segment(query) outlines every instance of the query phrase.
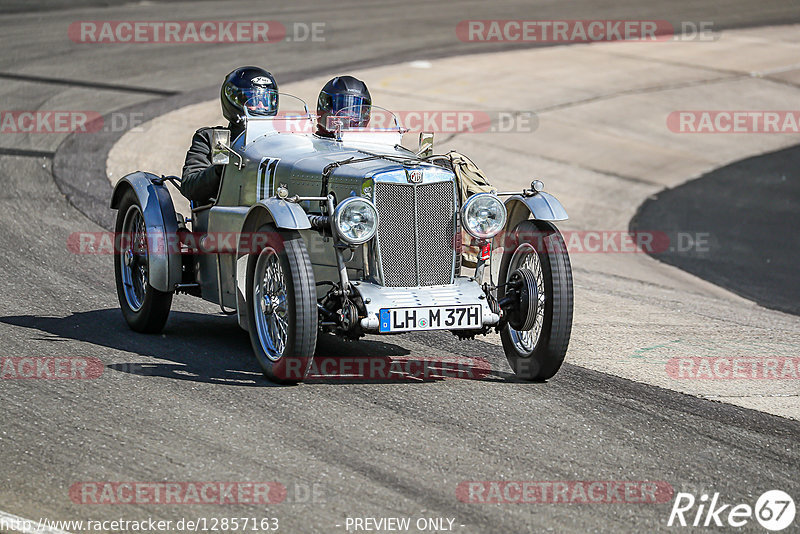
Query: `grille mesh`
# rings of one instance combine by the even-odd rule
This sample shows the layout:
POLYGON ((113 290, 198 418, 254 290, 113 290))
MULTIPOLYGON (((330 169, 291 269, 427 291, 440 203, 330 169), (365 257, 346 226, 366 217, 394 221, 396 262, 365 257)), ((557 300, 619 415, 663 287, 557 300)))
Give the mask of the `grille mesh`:
POLYGON ((447 284, 452 283, 454 223, 453 217, 454 209, 453 182, 447 181, 419 185, 415 187, 411 185, 379 182, 375 184, 375 203, 380 215, 378 236, 385 286, 405 287, 447 284), (415 255, 419 255, 419 273, 415 255), (419 241, 416 236, 415 228, 419 229, 419 241), (415 217, 415 195, 417 212, 415 217))

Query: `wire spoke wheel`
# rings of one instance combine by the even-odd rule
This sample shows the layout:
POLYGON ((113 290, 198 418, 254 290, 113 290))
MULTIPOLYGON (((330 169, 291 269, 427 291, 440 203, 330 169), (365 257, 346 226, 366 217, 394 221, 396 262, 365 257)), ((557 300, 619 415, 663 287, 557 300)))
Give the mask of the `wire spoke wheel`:
MULTIPOLYGON (((506 356, 516 375, 527 380, 545 380, 552 377, 560 368, 565 357, 571 332, 573 305, 573 292, 571 266, 563 238, 555 226, 548 222, 530 220, 521 222, 509 235, 500 269, 500 279, 505 285, 519 269, 528 269, 532 273, 536 286, 536 314, 532 322, 525 322, 525 330, 516 330, 508 324, 501 330, 501 338, 506 356)), ((505 297, 505 286, 497 290, 500 298, 505 297)))
POLYGON ((148 245, 147 226, 143 211, 138 199, 132 189, 125 193, 120 202, 115 228, 116 234, 114 265, 118 299, 123 316, 132 330, 145 333, 156 333, 162 330, 167 320, 171 305, 173 293, 156 290, 151 284, 150 259, 148 245))
POLYGON ((257 305, 254 310, 256 314, 256 325, 259 338, 268 358, 275 362, 282 356, 286 348, 289 332, 288 321, 287 296, 288 292, 284 275, 277 252, 270 246, 261 251, 256 265, 255 280, 253 291, 253 300, 257 305))
POLYGON ((252 347, 266 377, 275 382, 284 383, 294 383, 302 381, 309 369, 316 347, 318 328, 318 317, 315 280, 305 244, 299 233, 295 231, 278 231, 274 226, 266 224, 257 231, 265 237, 263 248, 249 255, 247 262, 247 321, 252 347))
POLYGON ((128 304, 133 311, 139 311, 144 303, 149 282, 147 240, 144 220, 138 205, 131 205, 125 216, 122 229, 122 242, 124 249, 119 257, 124 294, 128 304))
POLYGON ((526 268, 530 270, 535 274, 537 289, 538 303, 536 317, 533 328, 527 330, 519 331, 509 327, 509 332, 516 348, 522 355, 532 352, 540 339, 544 322, 544 317, 546 296, 544 284, 544 276, 540 259, 534 247, 527 243, 519 245, 512 258, 509 266, 506 283, 517 269, 526 268))

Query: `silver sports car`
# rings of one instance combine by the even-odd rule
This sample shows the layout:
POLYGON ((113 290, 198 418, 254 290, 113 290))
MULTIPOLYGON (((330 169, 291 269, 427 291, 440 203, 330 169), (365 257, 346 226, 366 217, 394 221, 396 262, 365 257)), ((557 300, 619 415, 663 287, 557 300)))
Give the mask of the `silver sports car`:
MULTIPOLYGON (((256 357, 268 379, 281 382, 299 382, 307 375, 321 331, 357 339, 364 335, 446 330, 466 339, 495 330, 501 334, 504 351, 514 372, 523 379, 543 380, 555 375, 564 360, 571 332, 573 296, 571 268, 563 238, 552 222, 568 218, 563 206, 534 179, 529 189, 513 193, 490 191, 465 196, 462 179, 443 156, 432 155, 431 137, 423 133, 418 151, 401 146, 403 129, 396 121, 386 128, 352 128, 346 115, 328 118, 332 139, 309 133, 314 120, 298 98, 295 112, 282 112, 275 116, 247 115, 245 132, 231 142, 228 130, 215 130, 215 163, 225 164, 220 190, 211 204, 192 207, 191 218, 176 214, 166 181, 180 179, 135 171, 115 186, 111 206, 117 210, 115 270, 120 307, 129 326, 136 331, 156 332, 164 328, 174 293, 188 293, 219 305, 222 312, 237 315, 240 326, 248 331, 256 357), (465 246, 478 251, 475 264, 464 265, 462 251, 465 246), (501 257, 497 280, 486 267, 493 258, 501 257)), ((282 110, 293 97, 281 95, 282 110)))

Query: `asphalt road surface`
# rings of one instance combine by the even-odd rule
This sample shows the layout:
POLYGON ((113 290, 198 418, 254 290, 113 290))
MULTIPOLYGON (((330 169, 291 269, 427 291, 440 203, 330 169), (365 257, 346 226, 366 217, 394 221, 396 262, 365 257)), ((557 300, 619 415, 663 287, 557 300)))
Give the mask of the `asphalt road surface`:
POLYGON ((766 307, 800 315, 800 280, 797 275, 800 262, 800 236, 795 229, 800 228, 800 180, 797 174, 800 150, 797 146, 730 164, 690 182, 660 193, 643 204, 631 226, 633 230, 647 228, 660 230, 673 237, 680 232, 714 233, 707 249, 700 252, 682 252, 678 247, 653 256, 659 259, 733 291, 766 307))
MULTIPOLYGON (((163 519, 233 517, 279 518, 282 532, 345 532, 347 517, 452 518, 455 532, 624 532, 665 530, 671 504, 486 504, 460 501, 455 493, 461 482, 488 480, 555 481, 658 481, 697 495, 710 487, 727 502, 752 504, 765 487, 800 494, 797 422, 638 384, 568 365, 548 384, 521 383, 510 377, 496 347, 479 341, 461 342, 446 333, 364 340, 357 345, 323 337, 320 350, 332 355, 377 355, 412 360, 433 356, 478 356, 490 361, 493 372, 477 379, 349 383, 310 383, 295 387, 274 387, 262 378, 245 336, 232 319, 213 315, 213 307, 187 297, 179 298, 163 336, 141 336, 128 331, 117 307, 110 258, 70 254, 64 244, 72 231, 100 230, 110 191, 107 181, 89 197, 76 195, 96 178, 90 171, 103 168, 106 148, 120 132, 104 132, 81 153, 55 156, 61 178, 58 186, 53 178, 54 157, 65 135, 0 135, 0 246, 0 333, 4 357, 59 356, 99 358, 104 368, 97 380, 3 380, 0 384, 0 511, 32 519, 163 519), (273 505, 91 505, 70 499, 70 487, 90 481, 275 481, 288 488, 285 502, 273 505)), ((56 2, 57 11, 35 10, 37 2, 11 2, 1 16, 0 100, 4 110, 93 109, 103 115, 163 98, 177 105, 212 97, 222 74, 239 64, 265 64, 286 80, 363 65, 503 48, 495 44, 466 44, 456 40, 453 25, 464 18, 627 18, 714 21, 718 28, 799 21, 800 6, 783 0, 754 3, 734 0, 706 5, 688 1, 599 3, 587 1, 569 3, 531 2, 294 3, 235 2, 121 4, 99 10, 93 2, 56 2), (228 20, 249 18, 307 23, 325 21, 325 42, 284 42, 265 47, 222 45, 91 45, 71 43, 66 34, 69 23, 82 20, 228 20)), ((744 530, 757 531, 753 521, 744 530)))

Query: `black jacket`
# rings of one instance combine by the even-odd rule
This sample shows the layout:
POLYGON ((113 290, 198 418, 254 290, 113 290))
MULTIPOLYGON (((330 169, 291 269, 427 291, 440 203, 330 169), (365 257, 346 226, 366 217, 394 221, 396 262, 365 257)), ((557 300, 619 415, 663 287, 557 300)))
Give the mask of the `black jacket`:
MULTIPOLYGON (((212 165, 213 127, 206 127, 196 131, 192 139, 191 146, 187 153, 183 170, 180 190, 182 194, 199 205, 207 204, 217 197, 222 173, 223 165, 212 165)), ((243 130, 239 125, 229 125, 228 127, 231 131, 231 139, 235 139, 243 130)))

